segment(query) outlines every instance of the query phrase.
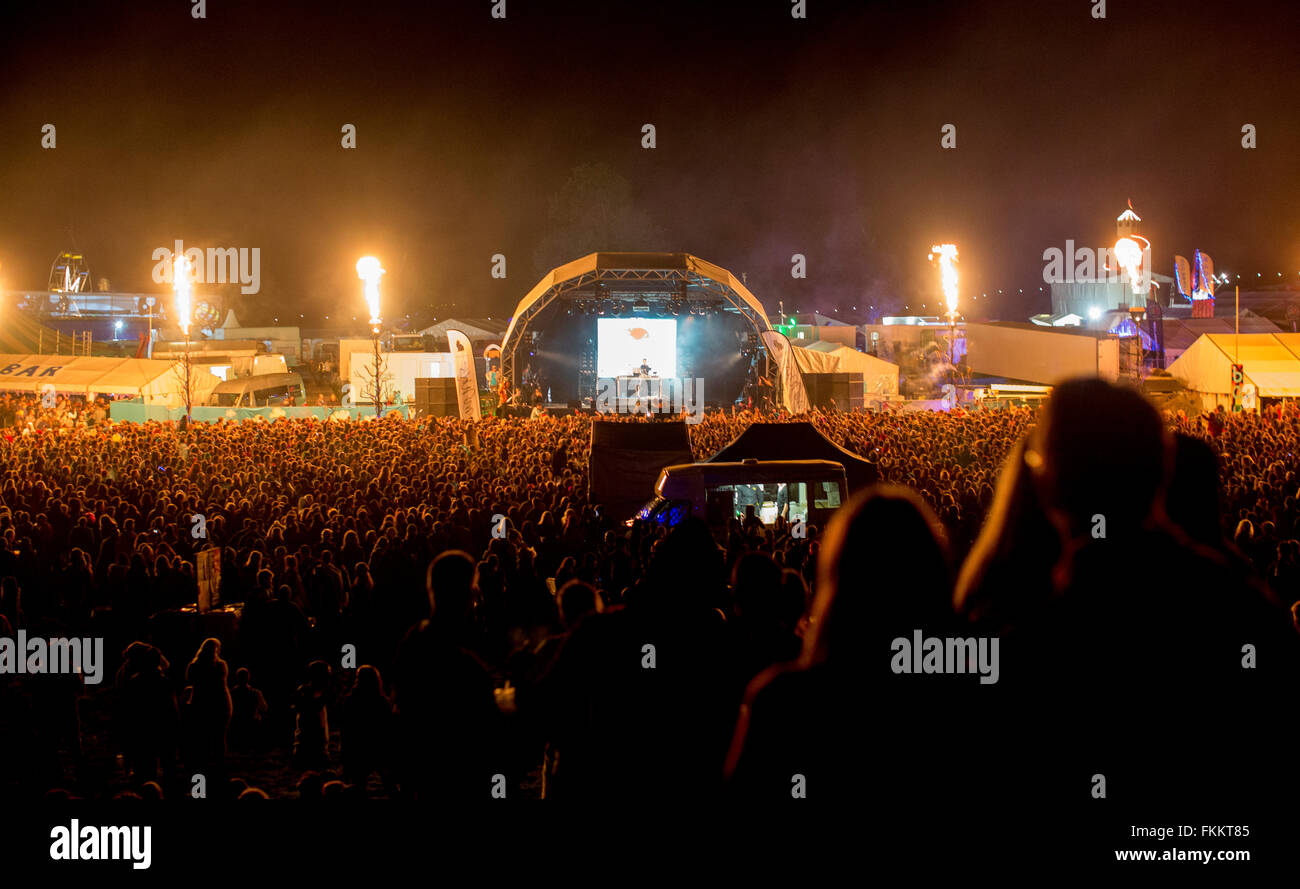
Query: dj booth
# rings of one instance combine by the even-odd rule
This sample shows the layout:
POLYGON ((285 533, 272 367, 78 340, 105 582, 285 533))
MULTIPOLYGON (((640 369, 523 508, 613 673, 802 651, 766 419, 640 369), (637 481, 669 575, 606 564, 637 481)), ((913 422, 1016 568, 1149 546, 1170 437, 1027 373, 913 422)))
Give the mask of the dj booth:
POLYGON ((614 378, 616 390, 611 394, 617 399, 641 403, 643 409, 658 411, 661 404, 665 402, 671 408, 674 397, 680 402, 682 397, 679 379, 672 377, 662 377, 652 374, 648 375, 634 374, 614 378))

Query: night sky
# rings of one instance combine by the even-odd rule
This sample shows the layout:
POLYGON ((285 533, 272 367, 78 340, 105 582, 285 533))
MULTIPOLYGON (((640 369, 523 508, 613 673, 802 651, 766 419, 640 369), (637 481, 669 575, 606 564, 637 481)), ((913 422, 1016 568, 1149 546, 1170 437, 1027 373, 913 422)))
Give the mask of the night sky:
POLYGON ((961 251, 963 309, 971 316, 1016 320, 1047 308, 1041 252, 1070 238, 1093 247, 1114 242, 1114 218, 1132 198, 1162 274, 1171 272, 1173 254, 1208 249, 1220 272, 1300 276, 1300 17, 1294 3, 1108 0, 1105 20, 1093 19, 1091 0, 859 3, 807 0, 807 20, 792 19, 790 1, 599 3, 508 0, 505 20, 491 18, 492 1, 326 3, 207 0, 207 19, 193 20, 188 2, 76 2, 6 3, 0 44, 0 288, 43 289, 55 254, 74 248, 117 290, 164 290, 150 279, 156 246, 261 247, 262 292, 232 304, 251 321, 304 313, 306 325, 363 312, 354 261, 365 252, 384 259, 386 316, 454 303, 457 315, 506 315, 545 269, 596 249, 686 251, 746 275, 750 288, 771 308, 834 311, 861 321, 868 306, 938 310, 938 276, 925 260, 930 244, 953 240, 961 251), (793 253, 807 255, 808 278, 790 278, 793 253), (957 148, 940 148, 940 127, 957 126, 957 148), (41 149, 44 123, 57 126, 57 149, 41 149), (357 149, 340 147, 344 123, 357 126, 357 149), (508 278, 489 276, 495 253, 507 256, 508 278), (1256 126, 1258 148, 1243 150, 1241 127, 1256 126), (645 123, 657 127, 657 148, 640 147, 645 123))

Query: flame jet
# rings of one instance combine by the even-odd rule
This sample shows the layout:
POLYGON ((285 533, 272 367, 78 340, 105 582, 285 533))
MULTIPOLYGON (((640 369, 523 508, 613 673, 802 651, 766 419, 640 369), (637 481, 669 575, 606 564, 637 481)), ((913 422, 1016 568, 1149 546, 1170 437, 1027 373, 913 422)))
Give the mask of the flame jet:
POLYGON ((364 256, 357 261, 356 268, 359 278, 365 282, 364 294, 371 314, 370 323, 377 326, 380 322, 380 305, 379 284, 380 278, 387 272, 382 267, 379 260, 372 256, 364 256))
POLYGON ((183 253, 176 253, 173 260, 173 283, 178 322, 184 335, 189 337, 192 320, 192 268, 190 258, 183 253))
POLYGON ((956 315, 958 304, 958 274, 956 268, 958 253, 956 245, 952 244, 933 245, 929 257, 932 262, 937 255, 940 263, 941 283, 948 314, 951 318, 956 315))

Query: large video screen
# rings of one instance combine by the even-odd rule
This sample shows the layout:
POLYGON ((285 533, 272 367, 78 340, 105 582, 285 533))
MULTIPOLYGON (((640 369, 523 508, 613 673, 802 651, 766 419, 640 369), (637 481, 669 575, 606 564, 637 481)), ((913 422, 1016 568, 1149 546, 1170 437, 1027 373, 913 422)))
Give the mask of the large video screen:
POLYGON ((677 377, 677 356, 676 343, 677 323, 675 319, 651 319, 633 317, 629 318, 597 318, 597 375, 602 378, 608 378, 631 375, 644 364, 649 366, 651 374, 661 377, 677 377))

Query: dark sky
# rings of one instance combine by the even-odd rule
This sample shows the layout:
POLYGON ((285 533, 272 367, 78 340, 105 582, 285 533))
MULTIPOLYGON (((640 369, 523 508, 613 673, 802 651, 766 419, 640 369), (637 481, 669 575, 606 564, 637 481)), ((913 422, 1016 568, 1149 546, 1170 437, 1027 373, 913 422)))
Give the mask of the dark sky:
POLYGON ((770 306, 806 310, 936 302, 939 279, 925 258, 932 242, 954 241, 961 251, 963 305, 971 316, 1015 319, 1046 309, 1041 252, 1070 238, 1097 247, 1114 241, 1113 219, 1131 197, 1154 244, 1157 271, 1169 273, 1174 252, 1208 249, 1221 271, 1300 274, 1300 16, 1294 3, 1108 0, 1105 20, 1093 19, 1091 0, 859 3, 807 0, 808 19, 791 19, 789 0, 750 0, 746 3, 507 0, 507 19, 493 20, 490 0, 333 3, 208 0, 206 20, 193 20, 187 0, 129 2, 6 3, 0 40, 0 287, 43 288, 54 255, 75 248, 118 290, 153 290, 151 251, 182 237, 188 246, 260 247, 263 292, 240 305, 251 316, 360 314, 361 290, 352 265, 366 251, 384 259, 386 315, 456 301, 461 315, 508 314, 559 242, 567 259, 594 250, 685 250, 747 275, 751 289, 770 306), (575 166, 599 164, 627 186, 617 208, 650 243, 584 243, 550 213, 575 166), (808 278, 790 278, 791 254, 807 255, 808 278), (940 127, 957 125, 957 149, 940 148, 940 127), (44 123, 57 125, 57 149, 39 146, 44 123), (358 128, 356 150, 339 147, 345 122, 358 128), (494 253, 508 257, 507 279, 489 276, 494 253), (1258 149, 1240 147, 1245 123, 1258 127, 1258 149), (657 126, 657 148, 640 148, 644 123, 657 126), (1008 293, 977 303, 970 296, 999 288, 1008 293))

